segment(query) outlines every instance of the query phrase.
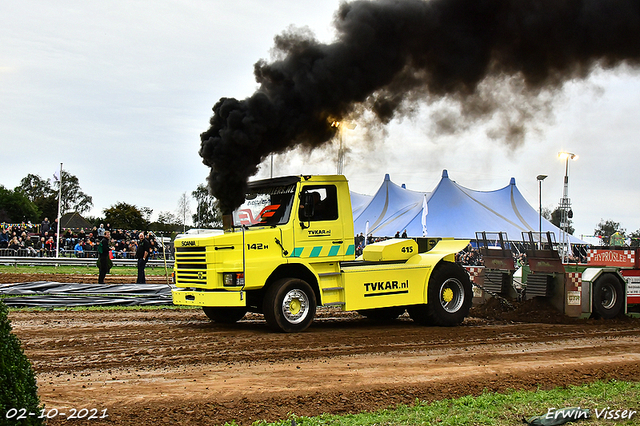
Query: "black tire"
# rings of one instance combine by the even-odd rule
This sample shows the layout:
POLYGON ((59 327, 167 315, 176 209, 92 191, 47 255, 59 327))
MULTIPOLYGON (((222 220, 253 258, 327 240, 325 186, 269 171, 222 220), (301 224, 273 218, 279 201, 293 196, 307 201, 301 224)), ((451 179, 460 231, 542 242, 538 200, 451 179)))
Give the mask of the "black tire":
POLYGON ((268 325, 273 329, 277 331, 288 332, 299 332, 304 330, 310 325, 314 318, 316 311, 316 299, 314 291, 309 284, 302 280, 293 278, 286 278, 278 281, 268 288, 263 301, 263 312, 268 325))
POLYGON ((407 307, 407 311, 411 319, 417 323, 424 326, 428 326, 435 325, 430 315, 427 304, 421 304, 419 305, 413 305, 407 307))
POLYGON ((624 293, 622 283, 614 276, 610 274, 604 274, 595 281, 592 290, 592 303, 593 315, 598 318, 607 319, 611 319, 617 317, 622 313, 624 305, 624 293))
POLYGON ((246 308, 242 307, 203 307, 203 310, 209 319, 217 323, 229 324, 234 323, 240 320, 245 316, 246 312, 246 308))
POLYGON ((468 314, 473 299, 472 287, 468 273, 459 265, 449 262, 443 262, 436 267, 429 280, 427 293, 428 299, 426 305, 415 305, 408 308, 410 316, 417 322, 424 325, 453 326, 460 324, 468 314))
POLYGON ((405 307, 383 307, 385 308, 380 308, 360 310, 356 311, 361 315, 364 316, 368 319, 375 321, 383 322, 388 321, 392 321, 396 319, 405 312, 405 307))

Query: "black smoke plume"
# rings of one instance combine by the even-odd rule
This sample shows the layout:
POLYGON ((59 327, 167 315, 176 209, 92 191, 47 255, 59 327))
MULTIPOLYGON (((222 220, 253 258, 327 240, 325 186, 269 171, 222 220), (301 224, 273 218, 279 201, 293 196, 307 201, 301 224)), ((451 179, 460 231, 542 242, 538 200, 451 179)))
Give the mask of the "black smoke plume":
POLYGON ((560 87, 569 80, 586 78, 595 67, 609 68, 624 64, 638 66, 640 58, 640 0, 380 0, 343 3, 335 15, 336 40, 330 44, 321 44, 309 33, 292 30, 275 38, 276 58, 270 63, 262 60, 255 64, 255 75, 260 88, 248 99, 222 98, 214 107, 209 130, 202 133, 200 154, 211 171, 208 179, 211 192, 218 200, 223 211, 229 212, 242 203, 248 178, 257 172, 259 164, 271 153, 283 152, 298 146, 314 148, 332 139, 336 132, 330 123, 364 110, 372 111, 381 123, 386 123, 401 111, 403 104, 421 97, 452 99, 461 105, 461 114, 471 113, 467 105, 480 104, 487 115, 500 106, 482 102, 482 98, 491 92, 491 87, 480 89, 482 83, 507 77, 518 79, 527 97, 536 97, 542 91, 560 87))

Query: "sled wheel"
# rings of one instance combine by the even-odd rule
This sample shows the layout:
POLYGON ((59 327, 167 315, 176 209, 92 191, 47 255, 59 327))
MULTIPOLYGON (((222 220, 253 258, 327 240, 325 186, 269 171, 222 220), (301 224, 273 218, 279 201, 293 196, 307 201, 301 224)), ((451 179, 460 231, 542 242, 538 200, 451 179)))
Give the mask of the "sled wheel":
POLYGON ((228 324, 234 323, 240 320, 244 317, 246 313, 246 309, 243 307, 203 307, 203 310, 209 319, 217 323, 221 323, 228 324))
POLYGON ((386 321, 392 321, 396 319, 405 312, 405 307, 383 307, 385 308, 380 308, 360 310, 356 311, 361 315, 371 320, 383 322, 386 321))
POLYGON ((605 319, 611 319, 616 317, 621 314, 624 304, 624 296, 623 287, 619 280, 614 275, 606 274, 596 280, 593 286, 593 294, 592 298, 593 306, 593 313, 595 317, 605 319))
POLYGON ((472 301, 472 288, 468 273, 459 265, 447 261, 438 265, 429 279, 428 293, 428 303, 410 306, 406 309, 413 320, 422 325, 453 326, 460 324, 468 314, 472 301))
POLYGON ((266 292, 263 304, 263 311, 267 322, 270 327, 276 331, 291 332, 297 332, 305 330, 311 323, 314 318, 316 310, 316 301, 315 294, 309 284, 304 281, 299 279, 287 278, 275 282, 266 292))
POLYGON ((472 288, 468 273, 460 266, 454 263, 445 262, 437 266, 430 278, 429 282, 427 310, 432 321, 435 325, 446 326, 452 326, 460 324, 468 314, 472 301, 472 288))

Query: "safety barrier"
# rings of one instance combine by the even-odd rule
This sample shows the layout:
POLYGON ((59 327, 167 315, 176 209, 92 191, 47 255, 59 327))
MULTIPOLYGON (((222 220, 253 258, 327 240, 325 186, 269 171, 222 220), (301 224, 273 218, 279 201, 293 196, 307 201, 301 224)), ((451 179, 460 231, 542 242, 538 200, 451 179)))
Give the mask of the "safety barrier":
MULTIPOLYGON (((54 257, 30 257, 8 256, 4 256, 0 258, 0 265, 18 266, 18 265, 41 266, 96 266, 97 258, 85 258, 63 257, 56 258, 54 257)), ((124 266, 137 267, 137 259, 112 259, 114 266, 124 266)), ((147 267, 157 268, 156 267, 164 268, 165 262, 163 259, 152 259, 147 262, 147 267)), ((167 268, 172 269, 175 261, 167 259, 166 261, 167 268)))
MULTIPOLYGON (((8 248, 0 249, 0 260, 4 257, 24 257, 31 258, 35 257, 44 258, 55 258, 56 254, 55 251, 43 250, 45 251, 38 251, 32 248, 20 249, 17 250, 8 248)), ((73 250, 60 250, 59 258, 82 258, 95 259, 99 256, 96 250, 88 250, 80 252, 77 252, 73 250)), ((128 259, 135 260, 135 253, 131 252, 116 252, 115 257, 117 259, 128 259)), ((164 258, 162 252, 152 255, 152 260, 161 260, 164 258)), ((173 260, 173 253, 167 253, 167 260, 173 260)))

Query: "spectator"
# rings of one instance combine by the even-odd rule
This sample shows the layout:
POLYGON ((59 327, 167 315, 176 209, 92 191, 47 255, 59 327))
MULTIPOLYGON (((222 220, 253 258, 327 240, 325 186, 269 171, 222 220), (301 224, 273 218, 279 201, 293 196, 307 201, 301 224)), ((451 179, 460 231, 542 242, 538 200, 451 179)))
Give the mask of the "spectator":
POLYGON ((79 258, 83 258, 84 256, 84 251, 83 244, 82 240, 78 240, 75 246, 74 247, 75 256, 79 258))
POLYGON ((47 255, 47 256, 51 256, 55 254, 56 246, 55 240, 54 240, 52 236, 51 235, 45 243, 45 247, 47 255))
POLYGON ((41 224, 41 234, 42 236, 46 236, 48 233, 50 229, 50 223, 47 217, 45 217, 41 224))
POLYGON ((98 281, 99 284, 104 284, 104 282, 106 275, 110 270, 112 266, 112 262, 109 255, 110 251, 110 231, 105 231, 104 235, 99 243, 97 247, 98 255, 99 278, 98 281))
POLYGON ((17 236, 14 236, 10 241, 8 245, 8 249, 9 248, 16 251, 22 248, 17 236))
POLYGON ((7 233, 7 229, 3 229, 1 234, 0 235, 0 248, 7 248, 9 243, 9 234, 7 233))
POLYGON ((38 257, 44 257, 45 255, 46 248, 45 243, 45 239, 44 237, 40 237, 39 241, 36 243, 35 247, 38 257))
POLYGON ((142 284, 146 283, 145 270, 146 265, 148 261, 149 253, 151 246, 149 240, 145 238, 144 233, 141 232, 139 235, 139 241, 136 253, 137 264, 138 272, 137 283, 142 284))

